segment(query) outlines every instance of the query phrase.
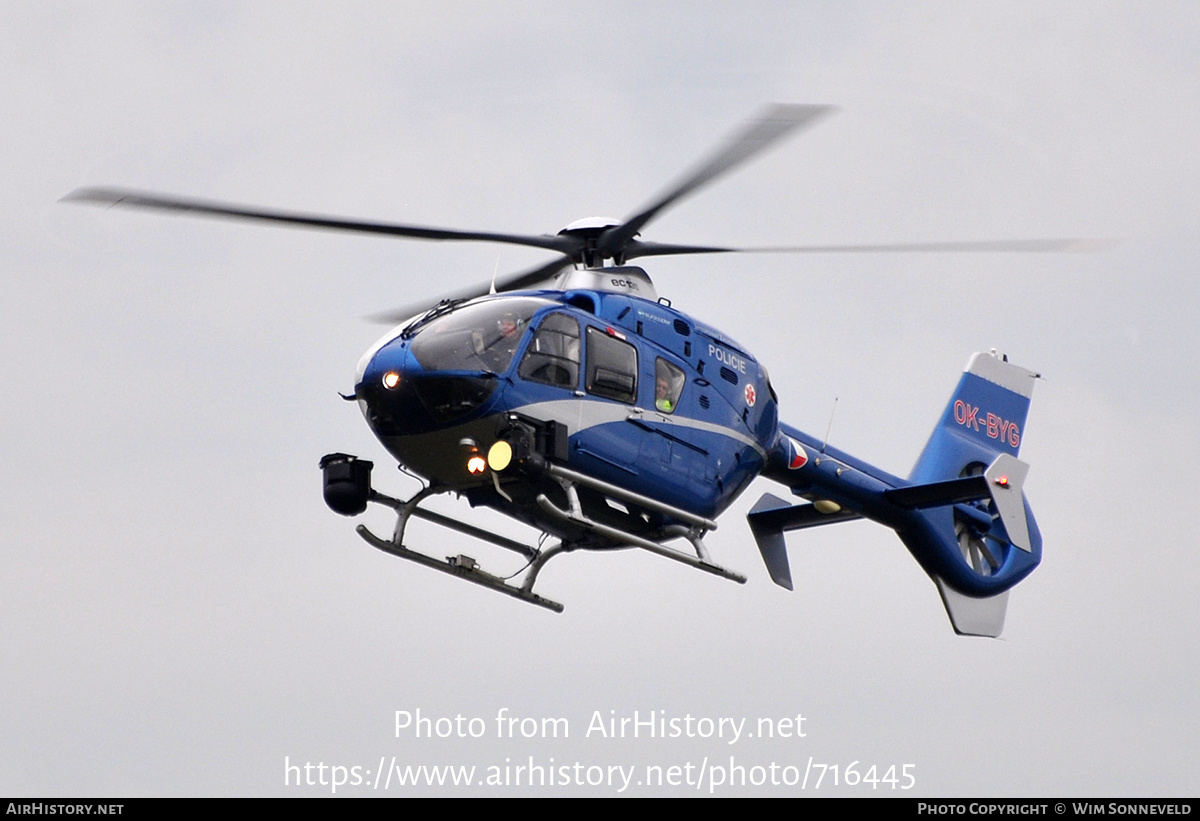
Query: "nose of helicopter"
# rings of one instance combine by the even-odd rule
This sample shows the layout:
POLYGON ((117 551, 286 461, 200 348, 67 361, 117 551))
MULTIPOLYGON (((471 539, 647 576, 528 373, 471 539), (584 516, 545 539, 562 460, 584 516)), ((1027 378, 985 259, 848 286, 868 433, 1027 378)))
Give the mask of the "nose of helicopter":
POLYGON ((413 370, 419 369, 406 344, 400 339, 394 339, 366 353, 361 363, 359 377, 355 392, 364 416, 375 433, 380 436, 402 435, 416 431, 409 428, 419 419, 417 404, 412 386, 413 370))
POLYGON ((404 436, 436 430, 465 419, 486 402, 496 389, 496 379, 455 372, 431 371, 424 368, 413 354, 407 341, 397 337, 365 356, 356 392, 363 413, 376 435, 382 437, 404 436))
POLYGON ((405 381, 403 378, 411 357, 408 347, 401 338, 382 341, 365 353, 359 364, 358 381, 356 388, 359 392, 367 386, 381 385, 390 390, 395 390, 405 381))

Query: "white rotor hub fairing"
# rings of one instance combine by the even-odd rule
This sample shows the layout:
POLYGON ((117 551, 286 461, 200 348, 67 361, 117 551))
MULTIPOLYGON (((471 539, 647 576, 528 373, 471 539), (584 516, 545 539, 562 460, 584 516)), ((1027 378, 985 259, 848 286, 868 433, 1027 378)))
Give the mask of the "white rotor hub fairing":
POLYGON ((651 301, 658 301, 658 295, 650 278, 644 270, 635 266, 620 266, 607 268, 568 270, 560 276, 555 286, 557 290, 567 291, 574 290, 587 290, 623 294, 637 297, 651 301))

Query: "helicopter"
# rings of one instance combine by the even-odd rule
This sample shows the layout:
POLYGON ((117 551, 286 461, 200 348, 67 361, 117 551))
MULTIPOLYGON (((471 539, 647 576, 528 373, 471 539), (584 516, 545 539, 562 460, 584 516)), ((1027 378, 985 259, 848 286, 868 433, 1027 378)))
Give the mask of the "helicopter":
POLYGON ((664 210, 834 110, 826 105, 770 105, 649 204, 622 220, 586 217, 553 234, 523 235, 347 219, 115 188, 77 188, 63 200, 425 240, 495 242, 541 248, 556 255, 544 265, 442 298, 380 315, 393 326, 359 361, 352 394, 371 430, 402 471, 421 480, 422 488, 406 500, 387 495, 372 485, 372 461, 336 452, 321 458, 324 500, 338 514, 357 517, 372 503, 393 509, 397 524, 386 538, 359 524, 356 531, 368 544, 386 553, 559 613, 564 606, 533 591, 547 561, 569 551, 637 548, 741 584, 747 577, 714 561, 703 541, 718 519, 758 476, 780 484, 793 500, 764 492, 746 517, 771 580, 789 590, 793 587, 784 533, 865 518, 892 528, 935 585, 957 634, 996 637, 1003 629, 1009 591, 1039 565, 1043 542, 1023 489, 1029 466, 1018 458, 1036 375, 993 350, 973 355, 908 478, 894 476, 780 420, 778 397, 760 360, 723 332, 682 312, 658 294, 647 271, 628 262, 641 257, 752 251, 797 252, 884 251, 942 252, 1082 250, 1088 241, 1065 239, 889 245, 741 248, 644 242, 640 232, 664 210), (406 526, 413 516, 518 554, 527 562, 512 578, 492 574, 466 553, 440 559, 405 544, 406 526), (543 535, 534 546, 425 508, 423 502, 448 493, 531 526, 543 535))

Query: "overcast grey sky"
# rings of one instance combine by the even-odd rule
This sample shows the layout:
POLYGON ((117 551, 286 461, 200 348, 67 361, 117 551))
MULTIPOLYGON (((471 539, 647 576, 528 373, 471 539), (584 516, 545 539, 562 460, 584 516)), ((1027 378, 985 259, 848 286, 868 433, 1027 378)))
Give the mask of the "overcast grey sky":
MULTIPOLYGON (((0 233, 4 402, 0 518, 0 793, 39 795, 303 795, 330 789, 285 786, 285 760, 377 770, 380 762, 488 767, 522 763, 597 766, 771 765, 914 765, 915 795, 1196 795, 1199 571, 1191 507, 1200 420, 1197 331, 1200 194, 1200 7, 1192 3, 152 3, 0 3, 0 233), (552 232, 578 217, 629 214, 765 102, 835 103, 839 113, 654 222, 647 240, 762 245, 1078 236, 1121 239, 1105 253, 1072 255, 748 256, 648 261, 660 294, 739 340, 770 369, 786 421, 821 435, 838 397, 830 442, 893 473, 907 473, 971 352, 995 346, 1040 373, 1021 455, 1033 465, 1026 488, 1046 542, 1043 565, 1013 593, 1002 641, 956 638, 931 584, 891 532, 865 522, 789 535, 795 593, 770 584, 743 516, 769 483, 755 483, 708 540, 717 560, 750 576, 743 587, 634 551, 556 559, 541 576, 542 593, 568 606, 559 617, 375 552, 320 501, 319 456, 339 449, 375 460, 381 490, 412 492, 339 391, 351 390, 356 360, 382 331, 359 317, 537 263, 538 252, 506 247, 405 242, 57 205, 77 185, 112 184, 352 216, 523 233, 552 232), (608 739, 584 736, 593 713, 674 717, 805 718, 803 739, 608 739), (396 738, 394 712, 487 719, 482 739, 396 738), (569 739, 496 739, 499 709, 514 716, 569 719, 569 739)), ((435 555, 465 552, 510 573, 521 563, 415 522, 411 539, 435 555)), ((437 509, 531 540, 521 527, 440 499, 437 509)), ((523 787, 392 789, 388 793, 518 795, 523 787)), ((829 786, 810 795, 893 794, 891 787, 829 786)), ((767 785, 717 789, 719 795, 799 794, 767 785)), ((536 794, 614 794, 605 786, 543 788, 536 794)), ((635 786, 634 795, 687 795, 695 788, 635 786)), ((363 784, 338 794, 380 794, 363 784)))

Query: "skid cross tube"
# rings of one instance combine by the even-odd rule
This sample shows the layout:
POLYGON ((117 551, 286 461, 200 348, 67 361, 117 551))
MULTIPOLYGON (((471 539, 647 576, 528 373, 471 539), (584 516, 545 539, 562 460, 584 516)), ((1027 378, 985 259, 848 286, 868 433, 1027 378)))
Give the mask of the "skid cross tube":
POLYGON ((547 463, 545 467, 546 473, 558 480, 560 484, 564 481, 585 486, 610 496, 630 502, 638 506, 659 512, 704 531, 711 531, 717 529, 716 522, 632 491, 613 485, 556 465, 547 463))
POLYGON ((404 533, 408 519, 413 516, 445 527, 518 553, 529 559, 535 558, 538 553, 535 549, 516 541, 438 513, 421 509, 417 506, 428 497, 444 491, 430 487, 422 490, 406 502, 394 498, 374 490, 370 492, 369 500, 391 508, 397 512, 398 519, 393 538, 394 544, 402 544, 404 533))

